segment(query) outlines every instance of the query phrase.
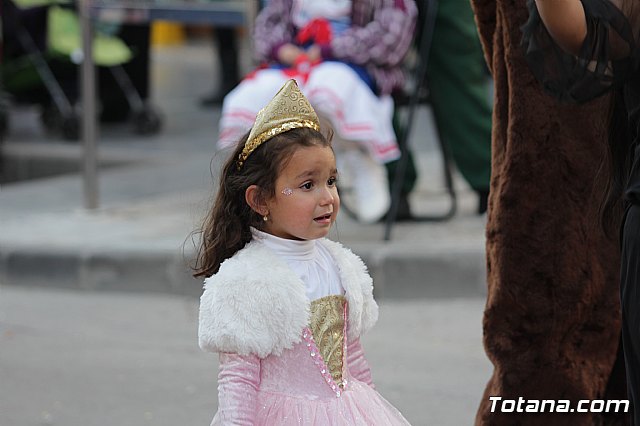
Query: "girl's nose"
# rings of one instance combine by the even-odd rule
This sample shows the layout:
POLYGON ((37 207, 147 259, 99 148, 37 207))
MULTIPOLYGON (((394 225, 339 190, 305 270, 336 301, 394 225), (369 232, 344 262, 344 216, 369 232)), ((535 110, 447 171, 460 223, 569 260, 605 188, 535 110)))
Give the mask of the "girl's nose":
POLYGON ((336 194, 335 193, 335 188, 331 187, 324 187, 321 191, 320 200, 322 204, 329 204, 334 202, 336 194))

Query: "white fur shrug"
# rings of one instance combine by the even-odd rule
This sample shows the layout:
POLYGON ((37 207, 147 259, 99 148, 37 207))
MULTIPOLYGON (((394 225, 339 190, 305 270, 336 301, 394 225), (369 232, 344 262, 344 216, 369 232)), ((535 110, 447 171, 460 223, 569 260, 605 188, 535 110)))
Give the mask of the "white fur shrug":
MULTIPOLYGON (((218 272, 205 280, 204 291, 200 299, 199 338, 200 347, 205 351, 237 353, 241 355, 254 354, 262 358, 272 355, 280 355, 284 349, 291 349, 295 343, 300 342, 302 329, 309 325, 310 311, 310 301, 306 295, 305 285, 283 260, 261 243, 252 241, 230 258, 223 262, 218 272)), ((353 340, 372 327, 378 319, 378 307, 373 298, 372 280, 362 260, 348 249, 338 243, 322 238, 319 243, 324 245, 335 260, 348 304, 348 339, 353 340)))

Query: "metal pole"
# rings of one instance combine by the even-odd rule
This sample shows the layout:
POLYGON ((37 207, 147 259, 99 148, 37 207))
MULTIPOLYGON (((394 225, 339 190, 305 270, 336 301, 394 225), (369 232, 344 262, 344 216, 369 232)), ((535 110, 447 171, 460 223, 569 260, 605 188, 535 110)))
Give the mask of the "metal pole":
POLYGON ((96 209, 98 204, 97 146, 96 141, 96 97, 95 74, 92 47, 93 36, 92 21, 90 11, 90 0, 80 0, 80 15, 82 31, 82 41, 83 51, 81 92, 82 106, 81 122, 83 143, 83 177, 84 205, 86 209, 96 209))

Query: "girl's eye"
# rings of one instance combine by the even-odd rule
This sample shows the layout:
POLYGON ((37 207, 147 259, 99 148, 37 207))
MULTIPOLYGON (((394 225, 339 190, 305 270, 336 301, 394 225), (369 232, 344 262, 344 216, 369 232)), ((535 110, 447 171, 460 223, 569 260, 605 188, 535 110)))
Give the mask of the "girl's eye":
POLYGON ((332 187, 335 186, 336 182, 337 182, 337 178, 335 177, 330 177, 328 180, 328 186, 332 187))
POLYGON ((307 182, 305 183, 300 187, 306 190, 311 190, 313 187, 313 183, 311 182, 307 182))

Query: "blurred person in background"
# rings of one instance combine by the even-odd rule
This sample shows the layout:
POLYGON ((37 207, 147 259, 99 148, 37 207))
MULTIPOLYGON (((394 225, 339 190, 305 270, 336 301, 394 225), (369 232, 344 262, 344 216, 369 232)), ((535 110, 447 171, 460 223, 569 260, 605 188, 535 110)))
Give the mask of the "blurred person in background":
MULTIPOLYGON (((492 108, 490 100, 490 78, 488 74, 471 6, 468 0, 448 0, 438 2, 432 41, 429 51, 426 88, 428 88, 429 101, 439 136, 450 150, 457 168, 478 197, 477 214, 486 213, 491 171, 491 138, 492 108)), ((418 178, 413 156, 410 157, 398 212, 398 220, 411 220, 411 215, 408 196, 418 178)), ((418 0, 418 5, 420 20, 425 19, 425 0, 418 0)), ((390 176, 393 176, 393 163, 390 163, 390 176)), ((416 40, 422 40, 421 34, 416 34, 416 40)))
POLYGON ((350 177, 355 197, 353 208, 358 219, 366 223, 378 221, 387 211, 390 203, 387 174, 384 164, 400 157, 392 122, 394 105, 390 95, 392 91, 404 86, 404 75, 401 65, 412 40, 417 12, 414 0, 347 1, 271 0, 266 3, 257 18, 254 32, 256 56, 263 66, 248 76, 224 98, 218 145, 222 148, 230 146, 251 127, 260 105, 266 104, 274 92, 289 78, 294 78, 325 123, 333 128, 338 159, 344 177, 350 177))
POLYGON ((238 36, 235 28, 221 27, 213 28, 214 42, 217 46, 218 61, 215 62, 220 64, 219 70, 220 80, 220 84, 218 88, 212 90, 212 92, 200 100, 201 106, 206 107, 221 105, 224 98, 240 81, 238 42, 238 36))
MULTIPOLYGON (((150 26, 146 24, 128 24, 120 26, 117 36, 123 40, 133 53, 132 59, 122 66, 130 79, 133 86, 139 95, 143 103, 147 102, 150 96, 150 26)), ((105 69, 98 69, 98 75, 100 87, 99 93, 101 106, 100 116, 101 122, 121 122, 129 119, 131 107, 122 87, 115 79, 113 75, 105 69)))
MULTIPOLYGON (((526 3, 501 0, 473 0, 480 36, 495 85, 491 185, 486 236, 488 295, 483 322, 485 350, 494 367, 476 417, 477 425, 550 425, 626 424, 625 413, 618 412, 512 413, 491 412, 491 395, 510 400, 569 400, 575 409, 579 400, 607 400, 626 399, 623 357, 619 349, 620 331, 620 306, 618 291, 620 255, 618 238, 608 237, 598 224, 598 207, 602 197, 598 187, 603 172, 598 172, 606 152, 608 115, 610 99, 606 96, 583 105, 565 104, 546 94, 528 66, 522 41, 522 28, 529 16, 526 3)), ((604 4, 609 2, 598 0, 590 3, 604 4)))
POLYGON ((428 64, 428 84, 430 101, 439 135, 450 149, 457 168, 478 196, 477 213, 481 214, 486 211, 489 191, 491 167, 491 135, 492 109, 490 101, 490 84, 471 6, 468 0, 447 0, 439 2, 428 64))
POLYGON ((612 113, 609 117, 608 155, 607 194, 601 213, 605 224, 618 223, 624 215, 623 226, 612 230, 612 234, 620 234, 622 251, 621 284, 622 337, 627 376, 628 394, 632 407, 633 424, 640 425, 640 292, 637 288, 640 284, 640 232, 640 156, 637 150, 640 96, 637 87, 640 82, 639 52, 636 47, 640 30, 640 6, 636 0, 614 1, 596 0, 569 0, 561 3, 544 0, 530 2, 531 17, 525 29, 525 39, 529 46, 528 57, 533 71, 551 92, 561 99, 577 102, 586 102, 614 89, 612 113), (557 61, 557 57, 566 57, 564 61, 557 61))

